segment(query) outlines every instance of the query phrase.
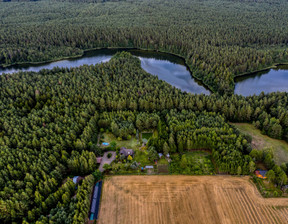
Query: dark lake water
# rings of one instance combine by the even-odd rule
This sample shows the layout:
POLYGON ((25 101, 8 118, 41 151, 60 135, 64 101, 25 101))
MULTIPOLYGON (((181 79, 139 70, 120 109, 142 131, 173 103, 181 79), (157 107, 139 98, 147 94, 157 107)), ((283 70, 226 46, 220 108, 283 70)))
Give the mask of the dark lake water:
POLYGON ((241 77, 237 77, 235 80, 235 88, 234 93, 237 94, 245 96, 255 95, 254 94, 258 95, 263 91, 264 93, 277 92, 277 91, 284 92, 288 92, 288 65, 282 65, 277 67, 277 69, 272 69, 262 72, 255 73, 250 75, 241 77))
MULTIPOLYGON (((87 51, 82 57, 78 58, 63 60, 49 63, 37 64, 38 65, 27 64, 17 65, 5 68, 0 68, 0 75, 3 73, 13 73, 19 71, 33 71, 37 72, 43 69, 51 69, 56 66, 61 67, 77 67, 85 64, 94 65, 103 62, 108 62, 115 53, 123 50, 128 51, 133 55, 138 57, 141 61, 141 65, 144 70, 151 74, 158 76, 159 79, 165 81, 173 86, 189 93, 200 94, 202 93, 208 95, 211 93, 208 88, 205 87, 202 82, 197 80, 192 77, 185 63, 184 59, 176 56, 160 52, 131 49, 102 49, 100 50, 87 51)), ((247 96, 255 94, 258 95, 262 92, 267 93, 280 91, 283 92, 288 92, 288 65, 283 66, 278 66, 277 69, 272 69, 262 72, 255 73, 250 75, 235 78, 235 88, 234 93, 240 95, 247 96)))
POLYGON ((202 93, 208 95, 211 93, 200 81, 194 79, 191 75, 182 58, 168 54, 151 51, 136 50, 126 49, 100 49, 102 50, 89 51, 85 53, 83 57, 77 58, 64 60, 48 63, 38 64, 36 65, 26 64, 8 67, 8 68, 0 68, 0 74, 5 73, 13 73, 19 71, 34 71, 36 72, 42 69, 51 69, 56 66, 61 67, 77 67, 86 64, 90 65, 94 65, 103 62, 108 62, 114 54, 118 51, 129 51, 133 55, 137 56, 141 61, 141 65, 144 70, 151 74, 158 76, 159 79, 165 81, 175 87, 187 92, 198 94, 202 93))

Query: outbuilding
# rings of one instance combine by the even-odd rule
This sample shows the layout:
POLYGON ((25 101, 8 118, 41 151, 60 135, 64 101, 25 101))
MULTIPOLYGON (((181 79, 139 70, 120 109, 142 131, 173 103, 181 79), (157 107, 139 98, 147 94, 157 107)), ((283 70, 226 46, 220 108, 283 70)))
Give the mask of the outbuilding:
POLYGON ((145 169, 154 169, 154 166, 147 166, 149 165, 145 166, 145 169))
POLYGON ((102 157, 97 157, 96 160, 97 160, 97 164, 100 164, 102 160, 102 157))
POLYGON ((267 171, 265 170, 256 170, 255 173, 256 176, 260 178, 264 179, 268 178, 266 177, 267 171))

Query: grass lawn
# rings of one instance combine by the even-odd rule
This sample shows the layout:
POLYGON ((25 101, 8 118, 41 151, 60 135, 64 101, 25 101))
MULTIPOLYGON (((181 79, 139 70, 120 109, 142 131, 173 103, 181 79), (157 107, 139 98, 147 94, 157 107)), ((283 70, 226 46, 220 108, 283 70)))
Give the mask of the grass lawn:
POLYGON ((151 132, 152 133, 148 133, 144 132, 146 133, 142 133, 142 139, 147 139, 148 140, 152 137, 153 133, 151 132))
POLYGON ((103 141, 104 142, 112 143, 110 142, 115 141, 117 143, 117 147, 125 147, 129 149, 133 149, 135 150, 139 148, 139 145, 137 144, 137 140, 135 136, 131 136, 133 137, 129 140, 123 140, 121 141, 117 140, 117 138, 111 133, 103 133, 104 138, 103 141))
POLYGON ((165 165, 169 164, 169 163, 165 157, 163 156, 159 161, 158 159, 158 164, 165 164, 165 165))
POLYGON ((135 152, 134 160, 141 164, 140 166, 143 167, 147 165, 154 165, 154 163, 150 161, 149 162, 148 155, 147 151, 143 151, 137 150, 135 152))
POLYGON ((271 138, 269 136, 261 134, 261 131, 255 128, 252 124, 244 123, 230 123, 235 126, 243 133, 248 134, 252 136, 252 148, 254 148, 260 150, 264 149, 269 147, 274 149, 274 152, 275 162, 279 165, 284 162, 286 163, 288 160, 288 143, 283 140, 279 140, 271 138))

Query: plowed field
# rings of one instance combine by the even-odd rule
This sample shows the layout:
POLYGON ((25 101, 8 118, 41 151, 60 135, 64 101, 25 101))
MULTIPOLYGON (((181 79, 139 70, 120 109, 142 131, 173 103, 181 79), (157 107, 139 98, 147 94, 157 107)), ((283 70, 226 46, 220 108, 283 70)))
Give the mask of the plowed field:
POLYGON ((288 223, 288 199, 280 198, 274 198, 266 199, 261 196, 253 184, 250 183, 248 177, 215 176, 116 176, 105 179, 103 190, 99 219, 98 223, 105 224, 111 224, 118 223, 124 224, 129 223, 136 224, 166 224, 170 223, 189 224, 222 224, 229 223, 233 224, 240 223, 247 224, 288 223))

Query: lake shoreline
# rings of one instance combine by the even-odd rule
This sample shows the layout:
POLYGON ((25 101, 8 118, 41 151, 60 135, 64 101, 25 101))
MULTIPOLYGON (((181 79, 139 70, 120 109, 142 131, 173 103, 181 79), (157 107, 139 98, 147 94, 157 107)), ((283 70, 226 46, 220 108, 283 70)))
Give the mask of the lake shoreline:
MULTIPOLYGON (((186 60, 183 56, 165 51, 146 48, 128 47, 96 47, 98 48, 93 48, 82 50, 83 52, 82 54, 71 56, 63 57, 45 61, 35 62, 21 62, 15 63, 8 65, 1 65, 0 68, 7 69, 19 66, 19 67, 24 66, 32 66, 43 65, 47 64, 61 61, 66 60, 80 59, 84 57, 91 52, 99 50, 113 50, 118 51, 116 50, 123 51, 139 51, 141 54, 141 51, 146 52, 151 52, 169 55, 175 57, 176 57, 181 60, 181 64, 186 67, 189 72, 191 76, 198 84, 199 85, 201 85, 211 93, 209 94, 217 93, 217 90, 206 84, 204 81, 192 74, 190 66, 187 64, 186 60)), ((268 67, 250 72, 243 73, 238 75, 235 75, 233 79, 234 83, 234 93, 235 95, 235 90, 236 84, 240 81, 236 79, 238 79, 246 77, 253 76, 260 72, 263 72, 268 71, 272 69, 277 69, 279 66, 284 65, 288 65, 288 62, 282 62, 280 63, 275 63, 272 65, 268 67)))
POLYGON ((248 72, 237 75, 234 78, 234 83, 236 79, 242 77, 249 76, 257 74, 255 73, 263 72, 273 69, 278 69, 276 68, 282 65, 288 65, 288 62, 282 62, 280 63, 275 63, 272 65, 268 67, 266 67, 262 69, 256 70, 252 72, 248 72))
POLYGON ((185 58, 179 55, 168 52, 155 50, 155 49, 131 47, 98 47, 96 48, 91 48, 83 50, 82 49, 83 53, 78 55, 72 56, 66 56, 59 58, 44 61, 34 62, 18 62, 6 65, 0 64, 0 68, 8 68, 16 66, 27 65, 37 65, 55 62, 64 60, 75 59, 79 59, 84 56, 85 56, 86 53, 97 50, 119 50, 123 49, 124 52, 126 50, 124 49, 132 50, 136 50, 151 51, 155 52, 168 54, 174 56, 176 56, 182 59, 187 67, 186 61, 185 58))
POLYGON ((186 62, 185 58, 179 55, 171 53, 165 51, 161 51, 153 49, 130 47, 101 47, 99 48, 94 48, 83 50, 83 53, 80 55, 59 58, 51 60, 44 61, 38 62, 21 62, 3 66, 0 66, 0 69, 7 69, 19 66, 19 67, 24 66, 32 66, 43 65, 47 64, 61 61, 66 60, 71 60, 76 59, 74 60, 80 59, 84 57, 91 52, 99 50, 110 50, 131 51, 138 51, 158 53, 163 54, 167 54, 165 55, 176 57, 181 60, 181 63, 176 63, 182 65, 186 67, 186 68, 189 72, 191 76, 198 84, 199 85, 201 85, 206 89, 212 94, 216 92, 209 86, 202 81, 202 80, 195 76, 193 76, 190 68, 186 62))

